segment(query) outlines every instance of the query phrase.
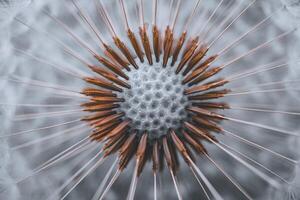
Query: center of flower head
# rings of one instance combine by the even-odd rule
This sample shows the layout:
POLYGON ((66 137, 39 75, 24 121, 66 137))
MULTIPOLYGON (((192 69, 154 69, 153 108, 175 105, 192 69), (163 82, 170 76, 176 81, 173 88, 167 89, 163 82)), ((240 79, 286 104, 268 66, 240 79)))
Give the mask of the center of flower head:
POLYGON ((176 68, 171 66, 163 67, 161 63, 156 63, 152 65, 145 63, 138 63, 139 67, 137 70, 133 69, 129 72, 127 74, 129 78, 128 82, 132 88, 128 89, 126 88, 123 92, 118 95, 125 100, 120 105, 121 111, 125 113, 125 117, 132 120, 132 128, 141 133, 147 132, 151 138, 158 138, 167 134, 169 128, 176 130, 179 129, 182 122, 187 116, 185 109, 188 104, 188 100, 184 92, 186 86, 182 85, 183 75, 175 73, 176 68))
POLYGON ((94 77, 84 77, 85 82, 94 85, 84 89, 81 93, 88 97, 89 101, 81 105, 90 114, 81 119, 88 123, 93 129, 90 135, 91 141, 104 142, 103 151, 106 156, 119 152, 119 170, 123 171, 135 155, 136 161, 136 176, 140 176, 147 160, 152 160, 154 174, 161 170, 165 159, 170 171, 175 172, 179 165, 176 151, 180 152, 187 164, 191 164, 192 158, 190 147, 199 154, 207 153, 202 141, 207 141, 211 143, 218 143, 213 133, 222 131, 219 122, 227 118, 217 113, 218 110, 229 108, 226 103, 215 101, 226 95, 230 90, 220 88, 229 81, 223 78, 215 78, 222 68, 217 66, 210 66, 219 55, 207 55, 209 48, 197 38, 192 38, 189 42, 185 42, 187 36, 183 32, 179 38, 175 39, 171 28, 167 25, 163 39, 156 25, 152 28, 153 36, 151 43, 146 25, 139 28, 140 44, 135 34, 129 29, 127 34, 136 56, 132 55, 126 44, 117 37, 113 39, 120 52, 115 51, 110 45, 104 45, 106 57, 96 55, 95 58, 104 66, 89 65, 90 69, 98 75, 94 77))

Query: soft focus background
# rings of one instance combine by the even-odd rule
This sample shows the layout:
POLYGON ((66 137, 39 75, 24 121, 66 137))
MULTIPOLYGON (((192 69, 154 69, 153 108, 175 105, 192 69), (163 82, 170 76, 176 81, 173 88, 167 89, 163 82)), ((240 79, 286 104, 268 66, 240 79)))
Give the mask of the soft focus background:
MULTIPOLYGON (((12 19, 16 16, 37 29, 50 33, 49 35, 63 41, 83 57, 90 61, 91 56, 71 40, 65 32, 46 16, 42 12, 43 8, 63 20, 79 36, 96 49, 98 48, 95 38, 91 38, 84 24, 78 22, 75 9, 69 1, 49 0, 0 0, 0 74, 2 78, 0 82, 1 98, 0 103, 13 104, 48 104, 46 103, 73 105, 79 102, 75 99, 63 99, 53 98, 48 90, 32 88, 25 85, 13 83, 5 80, 6 76, 12 75, 44 81, 79 91, 83 87, 83 82, 51 68, 17 52, 14 47, 38 56, 61 66, 74 68, 86 73, 85 68, 71 57, 66 55, 50 37, 33 31, 12 19)), ((31 134, 16 138, 12 141, 0 140, 0 190, 7 190, 0 194, 0 199, 43 200, 69 177, 74 173, 74 167, 79 163, 84 163, 85 158, 81 158, 69 163, 67 162, 58 165, 17 187, 13 181, 30 173, 31 169, 62 150, 65 145, 74 143, 79 138, 72 138, 58 146, 57 140, 53 140, 16 151, 11 150, 8 146, 14 146, 37 139, 45 135, 61 131, 70 126, 66 126, 31 134)), ((224 36, 222 40, 212 50, 216 52, 242 34, 261 19, 282 6, 286 6, 284 10, 272 18, 272 22, 248 37, 240 44, 226 55, 220 63, 228 61, 263 42, 269 40, 282 31, 291 29, 300 25, 300 0, 259 0, 224 36)), ((282 163, 268 153, 255 150, 241 143, 237 144, 229 138, 220 137, 229 144, 259 160, 281 175, 293 181, 293 185, 284 188, 280 191, 275 191, 235 161, 213 147, 208 145, 209 151, 220 164, 248 190, 255 199, 300 199, 300 171, 282 163)), ((263 73, 251 78, 236 82, 232 87, 255 88, 255 83, 260 83, 287 80, 294 80, 300 77, 300 65, 296 62, 300 57, 300 31, 278 42, 272 43, 271 47, 258 52, 242 60, 223 73, 224 76, 239 72, 251 67, 282 59, 291 61, 291 65, 287 68, 269 73, 263 73)), ((21 108, 0 104, 0 135, 12 133, 19 131, 32 129, 79 118, 80 114, 69 115, 58 117, 42 117, 36 120, 14 121, 13 118, 16 113, 39 113, 63 110, 72 110, 72 107, 47 109, 43 108, 21 108)), ((277 136, 273 134, 263 134, 264 130, 227 122, 223 124, 227 129, 260 143, 286 155, 296 157, 300 150, 299 142, 294 138, 288 138, 277 136)), ((239 97, 230 97, 227 101, 239 104, 264 104, 273 105, 273 109, 299 111, 299 94, 291 89, 284 93, 268 94, 261 93, 239 97)), ((253 121, 277 127, 298 133, 300 129, 299 118, 285 115, 256 113, 239 111, 230 111, 231 116, 245 120, 253 121)), ((91 199, 113 159, 107 161, 103 167, 99 168, 93 176, 89 176, 68 198, 73 200, 80 199, 91 199)), ((203 162, 199 159, 198 164, 205 172, 215 186, 226 199, 240 199, 239 193, 229 184, 225 184, 224 179, 209 162, 203 162)), ((198 191, 201 189, 183 164, 180 174, 181 190, 185 199, 199 199, 198 191)), ((122 199, 127 192, 133 166, 129 166, 126 172, 114 186, 106 199, 122 199)), ((138 188, 136 199, 153 199, 152 178, 148 170, 142 178, 138 188)), ((119 33, 124 37, 123 26, 118 8, 116 11, 116 1, 103 0, 113 18, 119 33)), ((167 173, 162 179, 164 198, 176 199, 176 195, 167 173)), ((135 8, 131 1, 127 1, 132 27, 138 27, 135 15, 135 8)), ((80 2, 90 13, 94 19, 98 17, 92 3, 82 0, 80 2)), ((184 1, 181 15, 187 15, 194 1, 184 1)), ((205 7, 212 9, 216 7, 218 1, 205 0, 205 7)), ((167 12, 160 12, 160 25, 165 25, 167 12)), ((160 10, 167 10, 167 1, 160 0, 160 10)), ((225 16, 229 11, 221 7, 218 16, 225 16)), ((111 42, 107 30, 102 32, 106 39, 111 42)), ((297 83, 285 85, 288 89, 297 87, 297 83)), ((197 26, 193 26, 192 33, 198 31, 197 26)), ((96 25, 101 25, 103 21, 99 20, 96 25)))

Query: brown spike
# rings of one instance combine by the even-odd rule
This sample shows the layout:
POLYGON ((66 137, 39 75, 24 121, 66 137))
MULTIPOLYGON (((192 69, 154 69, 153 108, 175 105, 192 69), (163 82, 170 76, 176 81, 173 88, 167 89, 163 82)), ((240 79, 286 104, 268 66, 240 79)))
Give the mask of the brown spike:
POLYGON ((152 168, 154 173, 157 173, 160 168, 160 161, 158 141, 155 141, 153 145, 152 157, 152 161, 153 165, 152 168))
POLYGON ((200 142, 195 139, 185 131, 183 130, 182 132, 183 136, 187 142, 188 143, 192 146, 194 150, 200 154, 207 153, 207 151, 204 146, 203 146, 201 142, 200 142))
MULTIPOLYGON (((121 139, 125 137, 126 138, 128 138, 128 133, 124 133, 126 134, 118 134, 108 139, 107 140, 103 147, 104 151, 109 148, 111 147, 121 139)), ((119 125, 121 124, 116 124, 119 125)), ((124 141, 125 143, 125 140, 124 141)))
POLYGON ((207 102, 206 102, 196 102, 192 104, 195 106, 209 109, 228 109, 231 107, 228 104, 224 103, 207 102))
POLYGON ((125 120, 116 127, 108 134, 107 138, 109 138, 109 139, 119 134, 122 134, 129 129, 129 126, 131 122, 131 120, 125 120))
POLYGON ((159 149, 158 147, 159 153, 159 171, 163 171, 165 164, 164 150, 163 149, 162 141, 160 138, 158 145, 159 149))
POLYGON ((163 146, 164 156, 168 166, 170 170, 171 170, 175 173, 176 172, 178 168, 178 164, 179 164, 177 156, 176 151, 174 148, 173 144, 168 141, 169 139, 166 137, 164 137, 163 140, 163 146))
MULTIPOLYGON (((211 56, 208 58, 193 70, 194 71, 203 71, 203 69, 206 70, 210 65, 218 56, 219 55, 214 55, 212 56, 211 56)), ((182 73, 185 75, 189 73, 193 68, 195 66, 191 67, 188 66, 184 72, 182 73)))
POLYGON ((198 84, 198 83, 207 79, 215 75, 221 71, 222 69, 221 67, 217 67, 212 69, 211 69, 207 71, 201 75, 197 77, 197 78, 192 81, 191 81, 189 85, 193 85, 198 84))
POLYGON ((175 66, 174 65, 176 62, 178 58, 180 52, 186 39, 186 34, 188 33, 184 32, 183 32, 180 37, 178 41, 175 49, 173 55, 171 66, 175 66))
POLYGON ((179 163, 180 165, 178 155, 176 149, 176 147, 171 138, 168 137, 169 144, 169 148, 172 158, 174 165, 173 172, 176 173, 179 168, 179 163))
POLYGON ((185 161, 189 166, 190 163, 190 156, 187 149, 186 148, 184 144, 179 138, 176 134, 174 130, 172 129, 171 128, 170 133, 171 137, 173 141, 173 142, 179 151, 182 155, 185 161))
POLYGON ((106 124, 101 125, 97 127, 93 130, 92 135, 95 135, 96 136, 101 133, 108 130, 112 130, 114 128, 118 125, 120 124, 120 120, 116 121, 113 121, 106 124))
POLYGON ((115 97, 104 97, 99 96, 95 97, 92 97, 91 100, 94 101, 102 103, 111 103, 124 102, 124 99, 115 97))
MULTIPOLYGON (((207 74, 200 76, 203 73, 210 67, 211 60, 215 59, 214 55, 213 57, 208 58, 207 60, 202 63, 197 67, 183 80, 183 84, 185 84, 191 81, 197 77, 198 77, 197 80, 199 83, 200 81, 205 79, 205 76, 207 76, 207 74)), ((218 67, 208 73, 213 73, 213 75, 217 73, 223 69, 220 67, 218 67), (216 71, 215 73, 213 72, 216 71)), ((186 75, 190 70, 186 71, 185 71, 184 75, 186 75)))
POLYGON ((129 29, 128 29, 127 33, 129 40, 130 40, 133 47, 135 51, 141 62, 145 62, 144 61, 143 55, 144 55, 143 51, 142 51, 140 46, 133 32, 129 29))
POLYGON ((136 134, 132 134, 124 143, 121 148, 120 151, 119 158, 120 156, 119 169, 121 171, 123 171, 126 167, 131 159, 134 155, 136 151, 137 147, 137 145, 136 134))
POLYGON ((91 135, 90 137, 92 141, 101 142, 103 142, 104 139, 111 130, 113 128, 109 129, 100 133, 99 133, 95 136, 91 135))
POLYGON ((230 90, 224 89, 225 90, 214 91, 201 94, 193 96, 189 96, 188 99, 191 100, 198 101, 215 99, 223 97, 227 94, 231 92, 230 90))
POLYGON ((147 143, 147 138, 148 134, 145 132, 142 136, 139 142, 136 154, 137 159, 138 171, 137 175, 139 176, 141 173, 143 169, 147 156, 146 157, 147 143))
POLYGON ((163 143, 163 147, 165 158, 168 166, 172 171, 174 168, 174 160, 173 162, 172 158, 169 148, 167 137, 165 137, 162 139, 163 143))
POLYGON ((97 73, 108 80, 109 80, 120 86, 130 89, 131 87, 127 82, 120 80, 117 76, 102 68, 95 66, 89 66, 91 70, 97 73))
POLYGON ((196 38, 190 39, 188 40, 186 45, 184 49, 183 50, 183 54, 184 56, 195 43, 197 47, 198 44, 199 38, 200 37, 194 37, 196 38))
POLYGON ((153 45, 154 53, 156 58, 156 62, 159 62, 160 60, 161 49, 159 48, 161 48, 160 45, 160 34, 158 29, 156 25, 154 25, 153 28, 152 33, 153 31, 153 45))
POLYGON ((95 78, 87 77, 83 79, 85 80, 85 81, 91 84, 93 84, 101 87, 107 89, 116 91, 120 92, 124 91, 122 89, 116 86, 110 82, 108 82, 105 80, 99 78, 95 78))
POLYGON ((126 46, 118 37, 115 37, 113 38, 116 45, 127 59, 131 65, 133 65, 137 70, 138 68, 138 66, 135 61, 129 50, 126 46))
POLYGON ((129 77, 124 73, 120 67, 115 64, 111 62, 107 59, 101 56, 96 55, 95 58, 105 66, 109 69, 117 74, 127 80, 129 80, 129 77))
POLYGON ((101 118, 106 117, 108 116, 116 113, 116 111, 111 110, 107 110, 105 111, 101 111, 96 113, 96 114, 83 117, 81 120, 84 121, 91 121, 96 120, 101 118))
POLYGON ((133 157, 136 150, 136 142, 133 142, 135 143, 131 145, 129 149, 126 153, 127 154, 120 155, 119 170, 122 171, 126 168, 128 164, 133 157))
POLYGON ((128 136, 127 134, 120 134, 116 136, 111 139, 105 144, 103 148, 104 152, 104 157, 106 157, 114 153, 119 150, 126 140, 128 136))
POLYGON ((223 119, 221 120, 225 119, 225 117, 221 115, 216 113, 202 108, 197 107, 193 107, 191 106, 185 109, 187 110, 198 115, 203 115, 209 117, 220 119, 223 119))
POLYGON ((124 113, 119 113, 111 115, 99 120, 95 123, 92 124, 93 127, 100 127, 106 124, 114 121, 118 121, 120 119, 124 116, 124 113))
POLYGON ((109 55, 110 54, 114 60, 127 70, 130 71, 129 64, 129 62, 128 62, 121 57, 117 52, 108 45, 104 44, 104 46, 105 48, 109 55))
POLYGON ((88 96, 103 96, 112 97, 116 97, 117 95, 113 93, 113 92, 109 90, 105 90, 92 88, 86 88, 80 93, 85 95, 88 96))
POLYGON ((206 66, 201 67, 203 68, 198 68, 194 70, 187 76, 186 76, 182 82, 183 84, 187 84, 188 83, 194 79, 198 76, 199 76, 206 71, 209 66, 210 65, 206 65, 206 66))
POLYGON ((173 44, 173 33, 169 26, 167 26, 165 33, 164 43, 164 47, 163 62, 163 67, 167 67, 166 66, 168 62, 169 56, 170 58, 171 51, 173 44))
POLYGON ((79 106, 84 107, 89 107, 99 105, 99 103, 91 101, 83 103, 79 106))
POLYGON ((215 123, 211 121, 210 120, 203 117, 192 116, 194 117, 192 118, 195 122, 204 127, 216 132, 221 132, 222 130, 222 128, 221 128, 215 123))
POLYGON ((119 121, 116 121, 112 122, 102 126, 101 128, 97 129, 92 133, 90 137, 91 137, 93 141, 95 141, 102 142, 107 136, 120 122, 119 121))
POLYGON ((188 64, 187 68, 190 70, 202 60, 208 51, 208 49, 206 45, 201 45, 200 47, 193 56, 188 64))
POLYGON ((147 137, 148 135, 146 131, 142 136, 139 143, 137 150, 136 157, 137 155, 137 159, 141 159, 143 157, 147 147, 147 137))
POLYGON ((213 140, 217 142, 216 138, 209 133, 200 128, 195 126, 192 124, 188 122, 184 122, 184 126, 190 131, 196 135, 197 137, 207 140, 209 143, 211 139, 212 140, 213 140))
POLYGON ((223 86, 229 82, 228 80, 224 79, 219 79, 205 84, 204 85, 200 85, 194 86, 185 90, 184 93, 186 95, 194 94, 197 93, 205 91, 219 87, 223 86))
POLYGON ((153 64, 152 55, 150 44, 150 43, 146 29, 146 25, 143 25, 145 26, 139 28, 140 30, 140 36, 142 41, 142 45, 143 44, 146 56, 149 63, 151 65, 153 64))
POLYGON ((131 133, 124 144, 122 145, 122 149, 121 147, 119 153, 121 154, 125 154, 126 150, 127 152, 130 147, 132 143, 136 138, 136 132, 132 133, 131 133))
POLYGON ((89 107, 101 105, 106 105, 109 103, 102 103, 94 101, 91 101, 83 103, 79 106, 84 107, 89 107))
POLYGON ((85 106, 84 110, 82 111, 92 112, 96 112, 110 110, 120 107, 119 106, 118 104, 98 104, 100 105, 89 106, 85 106))
POLYGON ((183 68, 193 55, 195 51, 198 46, 197 47, 198 43, 198 38, 195 38, 197 39, 192 40, 191 45, 186 49, 184 54, 176 70, 176 74, 178 74, 183 68))
POLYGON ((139 177, 141 174, 144 168, 147 161, 148 160, 149 160, 151 153, 151 149, 152 151, 151 147, 147 147, 145 153, 144 157, 143 158, 139 163, 140 163, 138 167, 137 176, 139 177))

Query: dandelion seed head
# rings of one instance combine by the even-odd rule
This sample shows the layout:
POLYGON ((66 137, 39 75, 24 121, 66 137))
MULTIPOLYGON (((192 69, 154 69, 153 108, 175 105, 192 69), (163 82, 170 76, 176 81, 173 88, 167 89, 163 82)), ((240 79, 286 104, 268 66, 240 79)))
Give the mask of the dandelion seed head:
MULTIPOLYGON (((185 109, 189 104, 187 98, 183 93, 187 86, 182 84, 181 74, 176 75, 174 71, 176 67, 168 66, 164 69, 161 62, 155 62, 151 67, 144 56, 145 62, 141 63, 136 59, 139 69, 135 69, 131 66, 131 71, 123 70, 130 78, 126 81, 132 88, 123 88, 123 92, 113 92, 124 100, 118 103, 120 107, 115 110, 125 113, 121 120, 132 119, 131 130, 138 129, 141 137, 146 129, 150 138, 155 139, 166 136, 170 136, 168 131, 170 128, 176 130, 182 126, 182 120, 188 119, 185 109), (164 81, 160 74, 169 74, 164 81), (177 99, 173 98, 175 93, 177 99)), ((218 161, 232 174, 237 177, 237 181, 253 194, 258 195, 265 194, 264 190, 267 186, 257 183, 258 187, 251 187, 258 179, 232 159, 228 158, 212 145, 204 143, 208 151, 218 161)), ((35 68, 31 66, 41 67, 36 63, 22 62, 27 59, 15 58, 17 73, 26 75, 62 85, 71 85, 74 90, 82 89, 81 85, 72 79, 66 78, 61 74, 45 68, 35 68)), ((50 51, 55 61, 61 61, 62 65, 69 64, 73 67, 80 66, 51 43, 45 42, 45 38, 40 38, 36 34, 25 32, 18 37, 26 39, 25 45, 29 37, 31 39, 29 49, 47 59, 50 51)), ((42 193, 46 191, 54 191, 61 183, 61 178, 66 179, 73 175, 72 167, 65 165, 61 168, 56 168, 40 177, 40 181, 36 182, 27 188, 27 192, 36 191, 42 193), (50 190, 48 185, 43 185, 39 182, 46 182, 50 176, 54 183, 58 180, 50 190)), ((85 39, 96 48, 98 43, 93 42, 87 32, 87 26, 69 19, 71 13, 65 13, 64 7, 59 3, 52 2, 48 3, 38 2, 38 10, 51 8, 51 14, 60 16, 71 27, 74 32, 85 39)), ((225 184, 221 174, 207 161, 201 159, 201 166, 223 197, 228 198, 237 197, 235 192, 231 192, 230 184, 225 184)), ((89 54, 74 44, 59 27, 53 28, 53 22, 41 17, 39 12, 32 12, 31 20, 35 25, 54 32, 61 40, 80 52, 80 56, 85 57, 89 54)), ((224 71, 224 77, 230 76, 234 72, 242 71, 253 66, 255 62, 263 62, 276 55, 284 52, 283 45, 274 45, 269 51, 265 51, 263 56, 243 60, 234 70, 224 71)), ((283 152, 289 151, 282 144, 285 140, 272 140, 259 129, 251 128, 251 134, 246 134, 248 129, 237 125, 234 130, 238 133, 245 134, 250 139, 261 142, 262 145, 267 146, 271 143, 275 146, 281 146, 275 150, 283 152)), ((69 198, 73 199, 83 199, 94 190, 100 179, 97 175, 101 175, 101 181, 104 170, 97 170, 97 174, 85 179, 84 185, 73 191, 69 198)), ((239 46, 233 49, 232 56, 236 56, 252 47, 255 41, 272 37, 279 29, 267 29, 254 34, 252 39, 247 39, 239 46)), ((260 16, 259 12, 254 9, 236 26, 232 26, 224 38, 229 41, 235 39, 250 26, 256 15, 260 16)), ((278 104, 285 104, 285 99, 290 99, 290 95, 275 99, 269 94, 260 93, 247 96, 243 98, 235 98, 236 102, 243 104, 257 100, 267 104, 274 103, 274 110, 278 104)), ((279 116, 266 117, 262 115, 235 111, 236 116, 240 119, 255 120, 267 124, 276 120, 276 124, 285 127, 287 118, 279 116)), ((255 151, 244 144, 240 144, 228 138, 227 142, 241 152, 253 153, 255 158, 261 160, 269 165, 278 165, 268 153, 255 151)), ((124 173, 116 188, 112 188, 112 192, 107 194, 107 199, 119 199, 124 196, 120 193, 126 185, 126 191, 131 176, 128 172, 133 170, 134 166, 132 161, 124 173)), ((34 95, 34 98, 30 98, 26 91, 20 89, 8 96, 15 96, 14 99, 41 102, 52 102, 52 96, 43 94, 34 95)), ((169 1, 159 1, 160 6, 158 16, 159 26, 162 36, 169 17, 169 1)), ((135 1, 126 1, 130 24, 137 37, 139 37, 135 1)), ((236 85, 250 86, 263 81, 272 81, 274 77, 272 73, 254 76, 250 79, 242 80, 236 85)), ((123 28, 123 22, 120 18, 120 12, 111 12, 110 15, 117 19, 114 23, 117 29, 117 34, 123 37, 128 37, 123 28)), ((42 126, 53 120, 40 118, 35 120, 35 123, 24 123, 18 128, 27 129, 42 126)), ((148 178, 144 184, 139 184, 139 191, 147 190, 147 194, 137 194, 136 199, 154 196, 148 191, 150 182, 148 178)), ((168 182, 164 182, 165 197, 176 198, 173 185, 168 182)), ((43 160, 43 156, 37 154, 45 145, 41 145, 31 151, 21 152, 19 154, 36 155, 35 160, 43 160)), ((151 1, 144 1, 145 5, 146 20, 150 34, 151 23, 148 19, 151 15, 151 1)), ((180 10, 180 15, 185 16, 191 12, 190 8, 195 5, 193 1, 184 2, 184 9, 180 10)), ((192 190, 198 193, 200 189, 197 184, 191 181, 191 177, 187 176, 182 184, 191 186, 192 190)), ((179 19, 175 31, 176 38, 181 35, 179 31, 184 25, 184 19, 179 19)), ((216 1, 206 1, 204 7, 209 10, 207 16, 216 5, 216 1)), ((102 1, 109 10, 117 11, 114 1, 102 1)), ((107 45, 113 45, 109 31, 103 31, 104 40, 109 41, 107 45)), ((200 26, 193 26, 188 30, 192 36, 196 34, 200 26)), ((187 168, 181 164, 180 172, 185 176, 189 173, 187 168)), ((187 197, 191 194, 189 190, 181 189, 182 194, 187 197)), ((88 10, 93 17, 98 17, 93 8, 88 10)), ((200 20, 196 17, 197 24, 202 24, 206 21, 200 20)), ((222 65, 229 57, 219 59, 222 65)), ((226 15, 228 12, 217 12, 218 15, 226 15)), ((21 158, 17 163, 29 162, 30 159, 21 161, 21 158)), ((279 170, 282 174, 287 173, 285 168, 279 170)), ((51 131, 43 131, 44 135, 53 133, 51 131)), ((47 143, 53 145, 59 140, 55 140, 47 143)), ((106 161, 107 166, 112 164, 111 159, 106 161)), ((145 170, 145 177, 152 178, 147 174, 149 170, 145 170)), ((62 117, 57 120, 67 120, 69 117, 62 117)), ((226 138, 216 134, 219 140, 226 138)), ((28 140, 34 139, 34 136, 27 136, 28 140)), ((85 159, 79 166, 83 165, 89 159, 85 159)), ((57 152, 64 148, 58 149, 48 153, 57 152)), ((219 47, 224 47, 224 43, 220 42, 219 47)), ((222 127, 231 123, 222 123, 222 127)), ((285 76, 287 69, 280 76, 285 76)), ((86 7, 90 8, 94 6, 90 4, 86 7)), ((85 1, 79 1, 83 6, 85 1)), ((297 124, 291 122, 291 127, 297 124)), ((290 144, 291 151, 295 151, 290 144)), ((275 4, 273 1, 267 4, 275 4)), ((130 45, 126 39, 126 45, 130 45)), ((284 105, 280 108, 285 109, 284 105)), ((35 197, 39 199, 44 197, 35 197)), ((175 6, 171 10, 175 10, 175 6)))

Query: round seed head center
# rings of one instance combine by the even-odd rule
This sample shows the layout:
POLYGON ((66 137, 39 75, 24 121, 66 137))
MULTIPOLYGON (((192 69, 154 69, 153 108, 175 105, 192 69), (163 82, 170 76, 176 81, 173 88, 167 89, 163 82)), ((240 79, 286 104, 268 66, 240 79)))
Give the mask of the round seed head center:
POLYGON ((161 63, 156 63, 151 66, 145 63, 139 63, 139 69, 133 69, 126 74, 129 76, 129 84, 131 85, 131 89, 125 89, 120 95, 125 101, 121 105, 120 109, 125 113, 125 117, 132 120, 132 128, 137 130, 142 133, 146 131, 149 135, 149 137, 158 138, 166 134, 171 127, 175 130, 180 128, 182 122, 187 116, 185 109, 188 104, 188 100, 184 93, 185 86, 182 83, 183 78, 181 74, 175 74, 176 67, 167 66, 166 69, 162 67, 161 63))

